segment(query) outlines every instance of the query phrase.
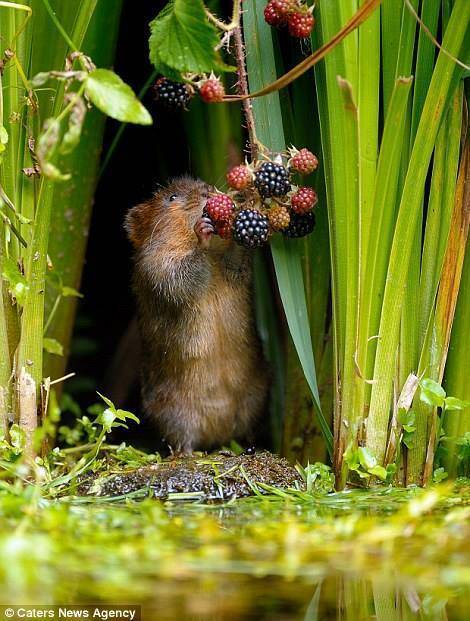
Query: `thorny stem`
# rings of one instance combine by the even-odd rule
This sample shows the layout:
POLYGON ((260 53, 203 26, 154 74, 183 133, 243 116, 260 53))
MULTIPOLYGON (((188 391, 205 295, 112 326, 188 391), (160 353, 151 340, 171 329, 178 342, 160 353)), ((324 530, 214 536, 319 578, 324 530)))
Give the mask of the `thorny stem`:
MULTIPOLYGON (((239 94, 243 96, 249 94, 248 82, 245 59, 245 51, 241 23, 234 31, 234 41, 235 55, 238 72, 238 81, 237 85, 239 94)), ((249 143, 251 158, 254 161, 257 157, 259 148, 259 144, 256 136, 255 123, 252 106, 252 100, 244 98, 242 103, 249 139, 249 143)), ((241 0, 234 1, 234 11, 236 6, 240 9, 241 0)))
POLYGON ((226 32, 230 32, 238 28, 240 23, 240 16, 241 12, 240 7, 240 0, 234 0, 232 16, 231 22, 228 24, 226 24, 213 15, 209 9, 205 6, 205 12, 208 19, 220 29, 226 32))

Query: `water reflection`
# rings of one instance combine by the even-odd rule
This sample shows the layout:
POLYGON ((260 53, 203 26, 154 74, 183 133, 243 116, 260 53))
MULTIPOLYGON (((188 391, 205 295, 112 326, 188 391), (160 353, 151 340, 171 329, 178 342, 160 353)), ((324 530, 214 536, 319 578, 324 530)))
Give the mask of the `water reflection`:
POLYGON ((287 580, 276 577, 254 578, 241 575, 222 575, 208 575, 198 580, 165 581, 156 585, 155 601, 147 603, 143 608, 144 619, 166 621, 186 620, 197 621, 361 621, 410 621, 418 620, 441 621, 468 621, 470 617, 469 592, 434 594, 416 591, 411 585, 405 585, 386 576, 379 576, 372 581, 355 577, 333 576, 314 581, 303 578, 287 580))

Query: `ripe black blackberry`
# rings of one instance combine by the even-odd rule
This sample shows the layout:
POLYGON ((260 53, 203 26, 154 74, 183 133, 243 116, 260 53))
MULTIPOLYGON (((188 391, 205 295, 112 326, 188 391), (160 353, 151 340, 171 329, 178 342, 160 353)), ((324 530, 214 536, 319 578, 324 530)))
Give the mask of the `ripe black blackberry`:
POLYGON ((158 79, 154 86, 154 92, 156 101, 163 106, 171 110, 174 110, 180 108, 185 108, 189 102, 192 96, 192 90, 188 85, 170 80, 167 78, 163 77, 158 79))
POLYGON ((262 197, 266 198, 274 196, 279 197, 286 195, 290 191, 291 187, 289 179, 289 173, 283 165, 270 162, 265 162, 259 167, 255 173, 255 186, 262 197))
POLYGON ((299 214, 292 212, 290 222, 288 227, 282 230, 282 234, 291 238, 297 238, 305 236, 312 232, 315 226, 315 216, 313 212, 308 212, 304 214, 299 214))
POLYGON ((264 245, 268 240, 269 222, 267 217, 258 211, 253 209, 244 209, 237 214, 233 224, 233 238, 238 244, 248 248, 252 248, 264 245))

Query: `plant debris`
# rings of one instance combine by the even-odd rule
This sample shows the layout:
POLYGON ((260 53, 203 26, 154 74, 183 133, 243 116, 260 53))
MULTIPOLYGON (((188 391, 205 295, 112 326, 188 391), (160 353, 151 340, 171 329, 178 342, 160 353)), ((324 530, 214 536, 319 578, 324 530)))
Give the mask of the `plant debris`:
POLYGON ((86 494, 100 496, 120 496, 146 489, 157 499, 196 499, 204 501, 217 501, 250 496, 265 493, 262 486, 270 486, 278 488, 294 488, 302 491, 305 487, 302 477, 286 460, 266 451, 262 451, 251 454, 236 455, 230 451, 223 451, 210 455, 195 454, 191 456, 175 456, 152 465, 97 477, 81 491, 86 494))

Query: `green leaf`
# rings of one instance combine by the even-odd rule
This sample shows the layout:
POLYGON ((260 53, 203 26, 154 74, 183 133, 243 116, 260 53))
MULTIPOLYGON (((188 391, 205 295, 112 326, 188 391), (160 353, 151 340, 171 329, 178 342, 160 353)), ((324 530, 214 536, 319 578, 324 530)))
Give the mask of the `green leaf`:
POLYGON ((2 160, 2 156, 1 154, 6 150, 6 146, 8 142, 9 136, 8 138, 8 133, 4 126, 0 124, 0 163, 2 160))
POLYGON ((137 98, 130 86, 123 82, 121 78, 111 70, 103 69, 96 69, 89 74, 85 81, 85 92, 96 107, 109 116, 119 121, 145 125, 152 125, 152 119, 149 113, 137 98))
POLYGON ((379 465, 377 465, 373 467, 368 469, 369 474, 370 474, 377 477, 383 481, 387 479, 388 474, 389 474, 385 468, 379 465))
POLYGON ((208 21, 202 0, 193 0, 189 3, 185 0, 175 0, 168 4, 150 24, 151 35, 149 40, 150 54, 150 60, 155 67, 164 72, 164 65, 181 73, 192 72, 197 74, 210 72, 217 69, 225 71, 234 69, 222 63, 218 54, 215 49, 219 43, 219 36, 216 27, 208 21))
POLYGON ((43 338, 43 348, 47 353, 56 355, 63 356, 63 348, 62 344, 55 339, 51 338, 43 338))
POLYGON ((369 472, 373 469, 377 467, 377 460, 375 456, 365 447, 359 447, 358 450, 359 461, 363 468, 369 472))
POLYGON ((9 291, 12 296, 21 307, 24 303, 29 286, 26 279, 20 271, 16 262, 8 257, 3 257, 3 269, 2 276, 8 283, 9 287, 9 291))
POLYGON ((111 408, 113 412, 116 412, 116 408, 113 402, 108 398, 103 395, 97 391, 97 393, 104 402, 111 408))
POLYGON ((408 449, 412 449, 414 446, 414 442, 415 435, 414 430, 412 431, 405 431, 403 435, 402 442, 408 449))
POLYGON ((116 412, 116 417, 120 419, 121 420, 125 420, 129 419, 132 420, 137 423, 141 423, 138 417, 134 414, 132 412, 120 409, 119 408, 116 412))
POLYGON ((440 384, 433 380, 428 378, 422 380, 420 385, 421 389, 420 399, 425 403, 432 406, 442 407, 444 404, 446 396, 446 392, 445 391, 440 384))
POLYGON ((435 470, 433 474, 433 481, 434 483, 438 483, 444 480, 448 477, 448 474, 443 467, 440 467, 435 470))
POLYGON ((415 431, 416 427, 415 426, 416 418, 415 411, 411 410, 407 412, 406 410, 400 409, 398 415, 398 421, 406 432, 411 432, 415 431))
POLYGON ((353 444, 349 444, 347 448, 343 455, 344 460, 350 470, 358 471, 360 465, 359 462, 359 457, 358 450, 354 448, 353 444))
POLYGON ((463 410, 468 407, 470 406, 470 401, 464 401, 454 397, 447 397, 445 400, 445 408, 447 411, 452 410, 463 410))
POLYGON ((111 407, 106 409, 98 416, 97 423, 103 427, 106 432, 110 431, 116 418, 115 411, 111 407))
POLYGON ((82 294, 78 291, 72 287, 64 286, 61 291, 61 295, 64 297, 76 297, 83 298, 83 294, 82 294))

